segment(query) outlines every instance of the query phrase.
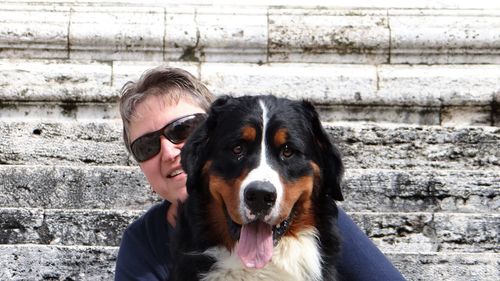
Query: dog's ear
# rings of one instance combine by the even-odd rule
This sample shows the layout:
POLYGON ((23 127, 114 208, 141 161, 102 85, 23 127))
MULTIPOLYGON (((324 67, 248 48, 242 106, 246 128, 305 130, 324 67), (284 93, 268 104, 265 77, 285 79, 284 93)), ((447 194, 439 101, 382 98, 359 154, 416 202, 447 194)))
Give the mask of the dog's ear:
POLYGON ((183 169, 188 176, 187 179, 186 186, 188 194, 192 193, 194 188, 200 184, 201 175, 201 171, 202 167, 206 161, 205 148, 208 144, 209 139, 207 123, 208 119, 207 119, 191 134, 185 143, 181 151, 181 164, 183 169))
POLYGON ((313 135, 317 152, 317 156, 321 171, 321 189, 338 201, 343 201, 343 196, 341 190, 341 182, 344 170, 344 169, 339 150, 333 145, 321 123, 319 116, 313 105, 307 101, 302 101, 302 106, 306 111, 310 124, 310 128, 313 135))
POLYGON ((189 137, 182 148, 181 155, 181 165, 188 176, 186 184, 188 194, 194 193, 194 189, 201 186, 202 170, 209 156, 207 153, 209 151, 208 147, 211 139, 210 135, 217 123, 218 113, 222 107, 223 107, 231 100, 231 96, 222 96, 213 102, 209 110, 208 117, 189 137))

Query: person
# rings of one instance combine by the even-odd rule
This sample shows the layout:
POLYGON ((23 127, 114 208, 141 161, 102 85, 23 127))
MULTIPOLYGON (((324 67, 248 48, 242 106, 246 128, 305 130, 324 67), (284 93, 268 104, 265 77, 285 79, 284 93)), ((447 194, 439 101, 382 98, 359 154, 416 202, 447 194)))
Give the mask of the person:
MULTIPOLYGON (((127 227, 123 234, 116 262, 115 281, 142 280, 168 280, 171 261, 168 244, 169 235, 175 226, 176 218, 177 202, 186 199, 187 195, 185 184, 187 177, 180 166, 180 152, 186 139, 193 130, 204 118, 203 113, 207 112, 214 97, 201 82, 185 70, 161 66, 145 72, 137 82, 129 81, 122 87, 120 101, 120 112, 123 123, 123 139, 128 152, 134 156, 152 189, 156 193, 164 200, 151 207, 149 210, 127 227)), ((339 210, 338 222, 343 241, 341 246, 343 250, 339 262, 339 274, 346 280, 404 280, 401 274, 346 214, 343 210, 339 210)))

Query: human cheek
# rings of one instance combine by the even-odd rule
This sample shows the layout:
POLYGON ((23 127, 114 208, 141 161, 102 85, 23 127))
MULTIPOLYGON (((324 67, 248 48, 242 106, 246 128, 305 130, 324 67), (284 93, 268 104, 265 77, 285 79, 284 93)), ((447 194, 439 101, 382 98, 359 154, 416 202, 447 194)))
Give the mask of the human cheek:
POLYGON ((162 177, 161 175, 160 168, 158 163, 155 163, 154 159, 151 159, 147 161, 140 164, 140 167, 143 173, 146 177, 149 183, 153 186, 157 186, 162 177))

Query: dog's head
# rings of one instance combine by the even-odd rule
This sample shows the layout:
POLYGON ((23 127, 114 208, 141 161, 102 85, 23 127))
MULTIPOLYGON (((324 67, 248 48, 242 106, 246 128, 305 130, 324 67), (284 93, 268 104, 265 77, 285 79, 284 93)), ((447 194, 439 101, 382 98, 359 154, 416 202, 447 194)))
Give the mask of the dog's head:
POLYGON ((181 157, 184 170, 188 174, 187 189, 191 197, 204 198, 207 218, 215 227, 218 236, 225 236, 224 241, 233 240, 235 245, 238 240, 237 251, 244 263, 251 267, 262 267, 269 261, 273 245, 282 235, 293 235, 301 229, 315 225, 315 201, 326 198, 332 200, 343 200, 340 188, 340 184, 343 168, 339 153, 330 141, 320 122, 317 112, 309 102, 282 99, 271 96, 248 96, 237 98, 225 96, 216 100, 210 109, 208 119, 193 133, 184 146, 181 157), (232 231, 236 227, 237 231, 232 231))

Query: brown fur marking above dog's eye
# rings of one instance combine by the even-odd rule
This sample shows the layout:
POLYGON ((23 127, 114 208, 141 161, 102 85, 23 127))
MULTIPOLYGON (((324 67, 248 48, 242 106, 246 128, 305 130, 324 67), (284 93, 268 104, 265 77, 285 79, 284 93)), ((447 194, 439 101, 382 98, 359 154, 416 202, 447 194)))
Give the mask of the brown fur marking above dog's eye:
POLYGON ((280 147, 286 143, 288 139, 288 130, 284 128, 279 128, 274 135, 274 143, 275 147, 280 147))
POLYGON ((242 139, 243 139, 247 141, 251 142, 255 141, 257 133, 255 128, 251 126, 244 126, 242 130, 242 139))

